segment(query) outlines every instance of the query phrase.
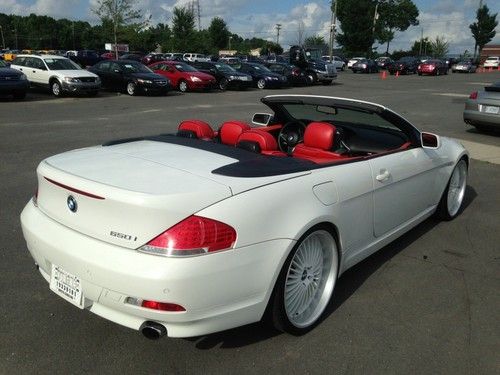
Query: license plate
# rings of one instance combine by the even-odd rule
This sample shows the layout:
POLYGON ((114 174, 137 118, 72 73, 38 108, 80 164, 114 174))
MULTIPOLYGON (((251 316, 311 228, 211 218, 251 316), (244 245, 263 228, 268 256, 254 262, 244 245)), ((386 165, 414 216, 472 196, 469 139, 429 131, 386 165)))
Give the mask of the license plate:
POLYGON ((50 283, 50 289, 55 292, 55 293, 69 302, 82 309, 84 308, 83 302, 83 298, 80 279, 77 276, 73 275, 62 268, 62 267, 52 264, 52 269, 50 283))
POLYGON ((500 107, 492 106, 483 106, 483 111, 486 113, 494 114, 498 114, 500 111, 500 107))

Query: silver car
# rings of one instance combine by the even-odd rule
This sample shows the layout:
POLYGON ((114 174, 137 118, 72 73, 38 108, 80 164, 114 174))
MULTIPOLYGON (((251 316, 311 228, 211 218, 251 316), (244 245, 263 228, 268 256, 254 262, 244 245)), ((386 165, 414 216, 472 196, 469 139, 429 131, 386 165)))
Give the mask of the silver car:
POLYGON ((496 128, 500 128, 500 80, 490 86, 485 87, 483 91, 477 91, 472 93, 466 101, 463 116, 464 122, 475 127, 479 130, 488 130, 496 128))
POLYGON ((459 62, 452 66, 452 73, 461 72, 472 73, 476 72, 477 67, 473 62, 464 60, 459 62))

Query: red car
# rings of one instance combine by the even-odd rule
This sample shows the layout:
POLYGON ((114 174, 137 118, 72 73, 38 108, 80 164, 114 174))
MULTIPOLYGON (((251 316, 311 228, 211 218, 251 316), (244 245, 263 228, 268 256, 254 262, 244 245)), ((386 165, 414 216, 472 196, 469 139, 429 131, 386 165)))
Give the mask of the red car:
POLYGON ((211 75, 199 71, 193 67, 185 63, 176 61, 162 61, 149 65, 149 66, 154 72, 168 78, 171 82, 172 87, 177 88, 180 92, 185 92, 189 90, 204 89, 210 89, 216 86, 216 79, 211 75))
POLYGON ((447 74, 448 72, 448 67, 446 63, 440 60, 427 60, 419 65, 417 69, 418 75, 422 75, 425 74, 430 75, 434 75, 447 74))

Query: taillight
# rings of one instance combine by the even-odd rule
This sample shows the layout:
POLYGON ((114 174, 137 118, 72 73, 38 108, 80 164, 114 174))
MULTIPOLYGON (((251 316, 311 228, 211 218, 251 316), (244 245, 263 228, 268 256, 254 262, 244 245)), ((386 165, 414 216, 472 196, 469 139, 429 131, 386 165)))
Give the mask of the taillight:
POLYGON ((434 65, 430 65, 430 69, 434 69, 437 67, 434 65))
POLYGON ((417 69, 420 70, 422 69, 422 65, 418 65, 417 69))
POLYGON ((198 216, 191 216, 186 219, 173 226, 150 241, 145 245, 138 249, 139 251, 157 255, 168 256, 186 256, 199 255, 232 248, 236 240, 236 231, 230 226, 224 223, 211 219, 198 216))
POLYGON ((299 76, 299 70, 297 69, 293 69, 292 71, 292 75, 295 76, 299 76))
POLYGON ((141 306, 146 308, 163 311, 179 312, 186 311, 185 308, 177 304, 171 303, 160 302, 147 300, 143 300, 141 304, 141 306))
POLYGON ((474 92, 472 92, 469 97, 469 99, 477 99, 478 95, 478 92, 476 91, 474 92))

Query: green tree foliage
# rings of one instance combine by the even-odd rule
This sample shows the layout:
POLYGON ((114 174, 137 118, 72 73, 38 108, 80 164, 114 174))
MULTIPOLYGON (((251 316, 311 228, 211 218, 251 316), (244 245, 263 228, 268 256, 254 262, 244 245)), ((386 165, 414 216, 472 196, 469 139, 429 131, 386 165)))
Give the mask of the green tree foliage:
POLYGON ((211 45, 218 49, 227 49, 228 45, 230 33, 224 20, 220 17, 216 17, 212 19, 208 31, 210 37, 211 45))
POLYGON ((195 34, 195 24, 194 15, 192 11, 187 7, 175 7, 173 11, 172 29, 173 39, 173 47, 175 51, 194 51, 193 46, 193 41, 195 34))
POLYGON ((432 55, 436 58, 442 58, 448 53, 449 49, 449 42, 444 39, 444 38, 437 36, 436 38, 430 41, 430 47, 432 51, 432 55))
POLYGON ((382 44, 387 43, 386 54, 388 54, 390 42, 394 39, 395 31, 405 31, 411 26, 415 26, 419 23, 417 19, 419 14, 419 11, 416 5, 410 0, 387 0, 380 3, 378 9, 379 18, 377 22, 378 27, 376 29, 376 39, 382 44))
POLYGON ((433 45, 431 41, 428 37, 424 37, 426 38, 421 39, 415 41, 412 46, 410 51, 410 55, 417 56, 421 55, 426 56, 432 55, 434 54, 433 49, 433 45))
POLYGON ((325 39, 321 36, 317 35, 313 35, 313 36, 306 37, 304 41, 304 46, 307 47, 317 47, 326 45, 325 39))
POLYGON ((487 5, 483 5, 482 7, 477 10, 476 17, 476 21, 469 26, 473 36, 475 40, 474 56, 476 56, 476 52, 478 48, 480 53, 484 46, 494 38, 496 34, 495 29, 499 22, 496 19, 498 13, 490 14, 487 5))
MULTIPOLYGON (((142 17, 141 11, 133 8, 134 0, 97 0, 97 4, 92 10, 101 20, 103 22, 110 22, 112 26, 113 38, 115 46, 118 42, 118 33, 126 26, 135 23, 135 28, 139 29, 147 25, 148 21, 138 22, 142 17)), ((116 58, 118 58, 118 51, 116 47, 115 50, 116 58)))

